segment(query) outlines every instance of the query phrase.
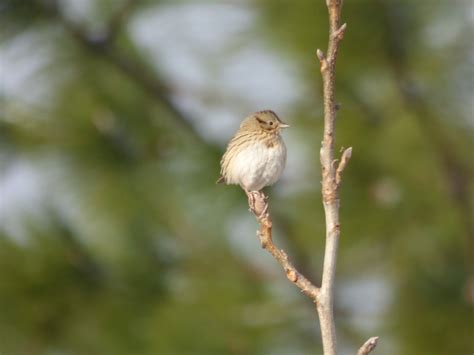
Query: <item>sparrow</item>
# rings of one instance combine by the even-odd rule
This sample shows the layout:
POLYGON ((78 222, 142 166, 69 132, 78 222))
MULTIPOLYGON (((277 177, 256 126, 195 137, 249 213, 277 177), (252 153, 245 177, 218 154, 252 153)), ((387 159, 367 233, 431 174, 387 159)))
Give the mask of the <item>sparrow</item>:
POLYGON ((220 162, 221 167, 220 176, 216 183, 220 183, 240 185, 249 198, 250 204, 253 194, 264 194, 260 191, 265 187, 271 185, 278 181, 285 167, 287 152, 285 144, 280 134, 282 128, 290 127, 289 125, 281 121, 279 117, 271 110, 262 110, 254 113, 244 119, 241 124, 239 129, 230 141, 224 154, 220 162))

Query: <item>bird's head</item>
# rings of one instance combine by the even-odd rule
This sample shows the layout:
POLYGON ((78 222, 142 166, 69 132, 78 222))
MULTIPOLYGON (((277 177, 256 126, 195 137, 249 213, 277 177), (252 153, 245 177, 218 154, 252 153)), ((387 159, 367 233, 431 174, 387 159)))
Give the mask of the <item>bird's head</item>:
POLYGON ((283 128, 289 127, 289 125, 281 121, 279 117, 271 110, 265 110, 256 112, 248 117, 243 121, 241 125, 241 129, 244 129, 256 131, 263 130, 272 133, 277 133, 283 128))

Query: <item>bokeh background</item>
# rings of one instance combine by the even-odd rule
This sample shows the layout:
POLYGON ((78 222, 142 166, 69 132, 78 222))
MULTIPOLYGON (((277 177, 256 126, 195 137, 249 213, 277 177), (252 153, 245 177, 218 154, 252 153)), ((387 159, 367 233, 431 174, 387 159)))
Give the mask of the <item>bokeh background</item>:
MULTIPOLYGON (((322 133, 321 77, 315 51, 327 45, 327 12, 323 0, 237 0, 141 1, 119 0, 1 0, 0 5, 0 353, 5 355, 292 354, 322 354, 317 318, 311 302, 289 283, 274 260, 261 249, 255 234, 257 226, 246 205, 246 197, 239 188, 215 185, 221 153, 243 117, 260 109, 273 109, 293 127, 283 132, 289 151, 287 170, 279 183, 268 191, 275 223, 275 240, 309 278, 320 284, 325 228, 320 192, 319 150, 322 133)), ((380 335, 379 354, 471 354, 474 350, 474 143, 474 46, 474 5, 470 0, 345 0, 342 19, 349 24, 338 61, 337 94, 341 106, 337 127, 337 148, 353 146, 354 154, 344 178, 341 194, 342 231, 337 275, 336 304, 338 337, 341 354, 352 354, 369 336, 380 335)))

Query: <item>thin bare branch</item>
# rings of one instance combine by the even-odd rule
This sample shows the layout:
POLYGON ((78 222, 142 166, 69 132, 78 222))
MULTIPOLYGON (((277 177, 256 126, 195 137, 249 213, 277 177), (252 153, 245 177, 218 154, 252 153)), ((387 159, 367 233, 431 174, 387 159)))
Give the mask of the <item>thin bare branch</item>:
POLYGON ((295 266, 291 263, 285 251, 276 247, 272 238, 272 220, 270 215, 268 212, 268 204, 267 197, 262 193, 249 192, 249 207, 256 217, 260 225, 260 229, 256 232, 260 240, 262 248, 266 249, 280 264, 285 272, 288 279, 299 288, 306 295, 316 303, 318 298, 319 290, 316 286, 297 270, 295 266))
POLYGON ((357 354, 358 355, 365 355, 369 354, 372 350, 374 350, 378 343, 379 337, 375 336, 376 337, 372 337, 365 342, 358 351, 357 354))
POLYGON ((324 114, 324 130, 320 156, 322 171, 322 194, 326 220, 326 240, 323 269, 322 283, 318 299, 317 308, 320 322, 324 353, 326 355, 336 355, 336 332, 333 311, 334 289, 337 253, 340 233, 339 214, 339 201, 338 188, 341 182, 341 175, 349 160, 351 153, 351 149, 346 150, 338 167, 334 157, 335 123, 338 106, 335 101, 335 88, 336 60, 340 42, 348 25, 340 25, 340 16, 342 5, 342 0, 326 0, 329 17, 329 34, 327 54, 324 56, 322 51, 317 51, 321 66, 321 72, 323 80, 324 114))

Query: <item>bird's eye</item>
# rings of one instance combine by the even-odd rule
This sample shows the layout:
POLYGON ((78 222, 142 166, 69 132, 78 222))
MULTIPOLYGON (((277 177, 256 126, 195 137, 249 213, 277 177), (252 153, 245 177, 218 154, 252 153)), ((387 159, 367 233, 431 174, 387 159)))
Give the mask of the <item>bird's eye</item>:
POLYGON ((269 122, 270 125, 274 125, 273 124, 272 120, 271 122, 269 122))

